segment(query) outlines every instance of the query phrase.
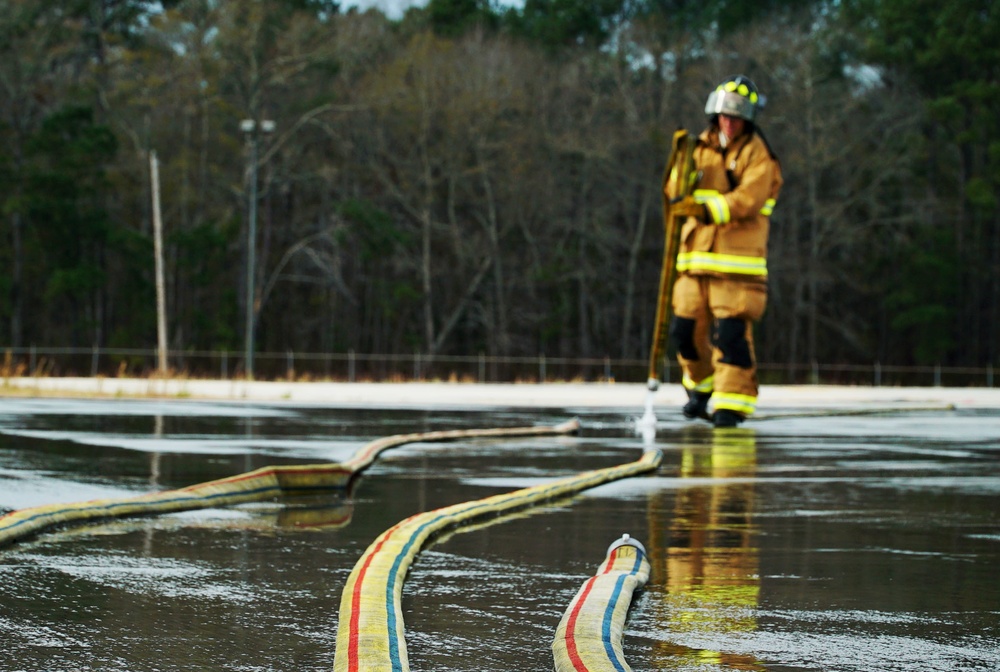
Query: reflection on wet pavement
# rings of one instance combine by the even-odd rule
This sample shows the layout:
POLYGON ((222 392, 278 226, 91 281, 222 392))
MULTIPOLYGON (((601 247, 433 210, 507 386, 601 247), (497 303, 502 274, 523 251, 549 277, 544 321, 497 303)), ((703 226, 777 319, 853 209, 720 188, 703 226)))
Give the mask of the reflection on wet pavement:
MULTIPOLYGON (((497 524, 451 533, 418 557, 404 588, 404 612, 412 670, 551 670, 551 638, 565 607, 613 540, 627 532, 646 544, 653 574, 634 604, 626 630, 625 655, 634 670, 1000 670, 1000 498, 1000 410, 946 411, 866 417, 778 417, 726 433, 674 419, 660 421, 654 440, 665 456, 656 475, 612 483, 497 524)), ((645 446, 628 415, 587 409, 454 411, 354 409, 184 402, 4 400, 0 402, 0 510, 179 487, 270 465, 338 461, 369 440, 394 433, 476 427, 554 424, 578 414, 585 428, 580 436, 410 446, 385 454, 347 493, 71 528, 0 551, 0 641, 5 655, 0 670, 329 670, 332 665, 340 595, 347 575, 371 540, 408 515, 636 459, 645 446)))
MULTIPOLYGON (((708 433, 708 442, 704 433, 682 432, 679 447, 681 454, 680 475, 681 479, 705 479, 709 487, 685 487, 673 493, 672 510, 656 504, 651 510, 670 513, 662 520, 653 521, 648 528, 658 535, 652 540, 654 573, 651 582, 663 587, 664 609, 669 618, 660 629, 680 636, 693 638, 723 634, 732 636, 753 633, 756 629, 760 590, 759 557, 759 529, 753 522, 756 439, 752 429, 735 429, 708 433)), ((660 669, 690 669, 692 665, 721 664, 740 670, 760 670, 765 669, 750 655, 696 648, 665 640, 657 645, 656 667, 660 669)))

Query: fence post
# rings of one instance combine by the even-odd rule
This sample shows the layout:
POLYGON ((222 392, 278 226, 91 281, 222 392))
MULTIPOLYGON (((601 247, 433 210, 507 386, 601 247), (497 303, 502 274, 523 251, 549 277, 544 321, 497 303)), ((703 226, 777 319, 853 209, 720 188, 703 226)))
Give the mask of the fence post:
POLYGON ((486 383, 486 367, 485 356, 483 352, 479 352, 479 367, 478 378, 480 383, 486 383))
POLYGON ((881 369, 880 362, 876 361, 874 364, 874 387, 881 387, 881 369))
POLYGON ((99 353, 98 346, 94 343, 92 351, 92 356, 91 377, 96 377, 98 372, 98 365, 99 353))
POLYGON ((539 356, 539 383, 544 383, 546 380, 546 361, 545 354, 541 353, 539 356))
POLYGON ((941 367, 939 363, 934 366, 934 387, 941 387, 941 367))
POLYGON ((355 383, 356 370, 355 350, 350 349, 348 353, 348 382, 355 383))
POLYGON ((811 368, 811 382, 814 386, 819 384, 819 368, 817 360, 813 360, 811 368))
POLYGON ((994 386, 993 375, 993 367, 992 363, 987 365, 986 376, 987 374, 987 387, 991 388, 994 386))
POLYGON ((414 381, 420 381, 420 368, 421 356, 419 351, 415 351, 414 354, 413 377, 414 381))
POLYGON ((604 359, 605 369, 605 382, 613 382, 613 379, 611 370, 610 357, 606 355, 604 359))
POLYGON ((286 353, 286 375, 289 381, 290 382, 294 381, 295 377, 294 366, 294 353, 289 349, 286 353))
POLYGON ((33 376, 36 374, 36 348, 34 344, 30 345, 29 364, 29 374, 33 376))
POLYGON ((228 380, 228 353, 226 349, 221 352, 221 375, 223 380, 228 380))

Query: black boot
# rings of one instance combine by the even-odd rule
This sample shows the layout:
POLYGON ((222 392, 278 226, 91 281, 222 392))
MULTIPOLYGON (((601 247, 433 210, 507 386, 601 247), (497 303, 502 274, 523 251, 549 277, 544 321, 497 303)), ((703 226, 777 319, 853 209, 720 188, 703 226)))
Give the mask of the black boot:
POLYGON ((712 395, 711 393, 692 391, 688 391, 689 400, 682 408, 683 416, 689 419, 701 418, 706 420, 710 420, 707 410, 708 403, 712 395))
POLYGON ((745 419, 740 413, 726 409, 721 409, 714 412, 712 419, 714 427, 719 428, 729 428, 736 427, 745 419))

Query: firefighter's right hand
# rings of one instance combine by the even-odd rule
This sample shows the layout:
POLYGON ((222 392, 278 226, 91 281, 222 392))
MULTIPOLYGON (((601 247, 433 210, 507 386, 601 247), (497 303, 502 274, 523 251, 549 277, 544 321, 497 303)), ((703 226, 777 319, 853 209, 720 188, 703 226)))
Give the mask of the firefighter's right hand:
POLYGON ((693 217, 703 222, 710 221, 704 204, 696 202, 693 196, 687 196, 680 201, 671 205, 671 215, 683 217, 693 217))

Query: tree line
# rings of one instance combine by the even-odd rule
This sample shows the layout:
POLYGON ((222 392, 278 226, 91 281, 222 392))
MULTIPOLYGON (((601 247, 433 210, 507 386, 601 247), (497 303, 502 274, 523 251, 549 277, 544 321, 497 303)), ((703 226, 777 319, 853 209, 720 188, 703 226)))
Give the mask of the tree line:
POLYGON ((928 0, 529 0, 515 9, 484 0, 432 0, 394 20, 375 10, 343 9, 326 0, 0 0, 0 346, 154 347, 156 333, 150 154, 158 156, 163 215, 168 339, 170 350, 241 350, 249 305, 259 351, 522 355, 640 358, 649 350, 663 242, 660 184, 673 130, 701 131, 708 92, 732 73, 748 74, 768 99, 759 124, 782 163, 786 184, 772 219, 769 308, 757 330, 758 360, 769 362, 995 365, 1000 331, 1000 127, 1000 8, 984 0, 942 4, 928 0), (253 193, 257 227, 252 297, 247 293, 248 225, 253 193))

